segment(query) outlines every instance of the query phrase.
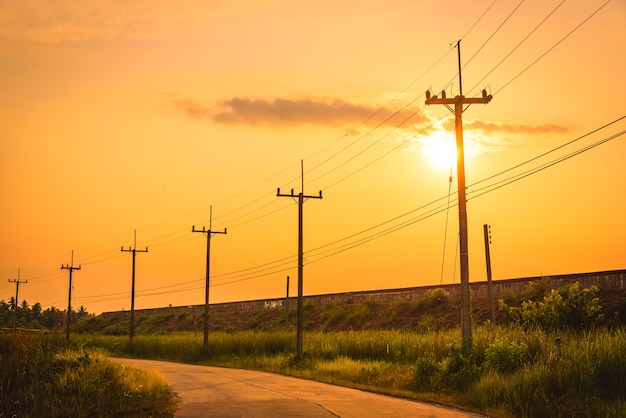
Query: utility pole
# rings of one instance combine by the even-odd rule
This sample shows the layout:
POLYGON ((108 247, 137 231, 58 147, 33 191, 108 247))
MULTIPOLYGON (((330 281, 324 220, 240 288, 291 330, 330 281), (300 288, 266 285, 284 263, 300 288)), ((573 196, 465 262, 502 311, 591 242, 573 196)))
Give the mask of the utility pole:
POLYGON ((290 278, 291 277, 287 276, 286 281, 286 288, 285 309, 285 328, 289 330, 289 296, 290 278))
POLYGON ((18 278, 16 279, 9 279, 8 282, 11 283, 15 283, 16 285, 16 291, 14 303, 14 308, 13 329, 13 334, 15 337, 16 331, 17 313, 18 305, 18 301, 19 285, 22 284, 26 284, 28 283, 27 279, 26 281, 21 281, 20 278, 20 269, 18 269, 18 278))
POLYGON ((490 227, 487 223, 483 225, 484 235, 484 240, 486 260, 486 266, 488 285, 489 309, 490 315, 490 319, 492 327, 495 327, 496 323, 495 312, 495 305, 493 287, 492 278, 491 261, 490 252, 491 236, 490 227))
POLYGON ((285 197, 298 198, 298 237, 298 286, 297 309, 297 359, 302 361, 302 343, 303 321, 303 204, 305 200, 311 198, 318 199, 322 199, 322 191, 320 190, 317 196, 312 195, 310 196, 304 195, 303 162, 301 159, 302 182, 301 191, 298 195, 294 195, 294 190, 292 189, 290 194, 281 194, 279 187, 277 190, 277 197, 285 197))
POLYGON ((130 316, 129 345, 131 352, 133 347, 134 333, 134 310, 135 288, 135 262, 137 252, 148 252, 148 248, 146 246, 145 250, 136 250, 136 230, 134 230, 134 244, 132 249, 129 247, 126 251, 122 245, 121 250, 123 252, 132 252, 132 275, 131 298, 131 312, 130 316))
POLYGON ((204 331, 203 352, 205 356, 208 356, 208 344, 209 322, 209 300, 210 278, 210 248, 211 238, 213 234, 227 234, 227 230, 225 227, 223 231, 212 231, 212 206, 210 206, 210 225, 207 231, 203 225, 202 230, 196 229, 192 225, 192 232, 199 232, 207 235, 206 265, 206 287, 205 298, 204 321, 204 331))
POLYGON ((74 267, 73 264, 74 252, 72 249, 71 265, 62 265, 61 268, 63 271, 64 269, 69 271, 69 285, 68 300, 67 319, 67 323, 66 338, 69 342, 70 332, 71 308, 71 304, 72 282, 72 272, 75 270, 80 270, 82 266, 74 267))
POLYGON ((458 199, 460 246, 461 300, 461 322, 463 345, 463 349, 467 353, 471 350, 472 344, 469 278, 468 242, 466 198, 465 173, 462 117, 464 105, 479 104, 488 104, 493 97, 487 94, 486 90, 482 90, 482 97, 476 98, 467 98, 463 96, 462 85, 460 43, 460 39, 456 45, 458 53, 459 95, 453 98, 447 98, 445 91, 441 91, 441 98, 431 95, 430 91, 426 91, 426 99, 425 104, 444 104, 455 116, 455 122, 457 157, 458 199))

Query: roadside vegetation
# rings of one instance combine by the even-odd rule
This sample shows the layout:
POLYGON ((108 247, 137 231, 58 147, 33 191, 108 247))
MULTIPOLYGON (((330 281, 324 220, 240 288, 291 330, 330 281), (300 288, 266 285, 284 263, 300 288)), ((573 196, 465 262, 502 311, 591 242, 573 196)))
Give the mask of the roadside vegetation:
POLYGON ((100 351, 75 344, 67 344, 64 337, 50 333, 27 334, 19 332, 14 336, 10 334, 0 334, 0 417, 173 417, 176 406, 165 382, 157 372, 130 368, 111 360, 100 351))
MULTIPOLYGON (((71 329, 77 359, 94 356, 101 350, 108 355, 265 370, 414 399, 439 403, 496 417, 626 417, 626 331, 623 321, 626 316, 625 291, 603 292, 595 287, 583 289, 576 283, 552 290, 547 279, 534 282, 519 294, 504 294, 497 304, 496 327, 489 322, 486 299, 472 298, 473 342, 471 351, 463 352, 459 326, 458 300, 437 288, 417 302, 400 298, 386 304, 370 300, 353 303, 318 305, 305 303, 303 359, 296 359, 295 309, 290 311, 288 324, 284 308, 231 312, 211 311, 208 357, 203 355, 202 316, 200 312, 172 310, 151 315, 137 315, 133 348, 129 347, 128 318, 124 313, 103 316, 83 315, 71 329)), ((60 361, 49 358, 41 367, 49 374, 49 362, 60 361)), ((19 399, 20 407, 29 401, 19 399)))
MULTIPOLYGON (((191 332, 144 333, 135 336, 132 353, 128 353, 128 337, 87 333, 79 336, 85 346, 102 348, 114 355, 265 370, 410 398, 445 404, 497 417, 626 417, 626 333, 613 312, 608 319, 601 305, 598 288, 580 289, 577 283, 553 290, 545 287, 545 282, 532 283, 518 299, 509 294, 499 302, 499 319, 502 324, 495 328, 488 321, 474 326, 472 351, 465 354, 462 349, 460 330, 435 319, 428 314, 450 302, 439 288, 419 302, 397 301, 384 308, 368 301, 353 311, 337 305, 327 307, 316 314, 317 322, 310 322, 304 336, 303 359, 295 359, 295 331, 276 319, 257 322, 257 329, 211 331, 209 338, 209 357, 202 356, 202 335, 191 332), (416 317, 413 330, 404 325, 398 329, 354 329, 332 330, 330 325, 360 322, 371 325, 378 310, 384 310, 391 319, 410 314, 416 317)), ((313 308, 309 307, 308 318, 312 318, 313 308)))

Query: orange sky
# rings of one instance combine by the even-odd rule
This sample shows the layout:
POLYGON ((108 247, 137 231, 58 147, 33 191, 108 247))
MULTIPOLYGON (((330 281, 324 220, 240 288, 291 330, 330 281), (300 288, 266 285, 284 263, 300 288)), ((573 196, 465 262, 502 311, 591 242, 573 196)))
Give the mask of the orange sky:
POLYGON ((286 275, 292 278, 291 294, 296 295, 297 203, 276 195, 276 189, 300 191, 300 160, 304 160, 306 195, 323 191, 324 198, 305 202, 305 295, 458 282, 456 176, 455 168, 446 230, 449 166, 434 155, 437 148, 453 150, 453 115, 443 106, 424 107, 424 91, 458 95, 457 50, 448 46, 462 37, 463 93, 470 98, 485 88, 494 96, 489 105, 473 105, 464 112, 468 198, 470 281, 486 280, 482 224, 492 224, 492 264, 494 279, 626 268, 624 205, 626 140, 624 110, 626 59, 626 2, 613 0, 591 17, 606 1, 457 1, 317 2, 267 1, 108 2, 59 0, 36 2, 6 0, 0 8, 0 140, 1 198, 0 299, 8 300, 16 290, 12 280, 21 272, 20 300, 66 309, 69 273, 59 268, 74 256, 73 305, 95 313, 130 308, 131 255, 119 250, 133 245, 133 231, 137 230, 137 248, 150 250, 137 255, 136 308, 204 303, 206 238, 191 228, 209 226, 209 207, 213 206, 213 230, 228 228, 228 234, 213 236, 211 256, 211 303, 284 296, 286 275), (598 146, 512 183, 508 181, 594 144, 598 146), (572 141, 568 145, 521 166, 516 166, 572 141), (581 136, 616 120, 610 126, 576 141, 581 136))

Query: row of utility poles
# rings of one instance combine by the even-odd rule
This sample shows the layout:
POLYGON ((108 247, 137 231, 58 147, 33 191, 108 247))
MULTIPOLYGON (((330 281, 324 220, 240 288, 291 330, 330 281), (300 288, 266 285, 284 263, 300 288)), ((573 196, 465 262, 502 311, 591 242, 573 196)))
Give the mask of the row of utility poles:
MULTIPOLYGON (((72 283, 72 274, 74 270, 80 270, 82 266, 75 267, 73 264, 73 250, 72 253, 72 260, 71 264, 63 265, 61 267, 62 270, 69 270, 69 283, 68 302, 66 332, 66 339, 69 340, 70 336, 71 305, 72 283)), ((17 309, 19 289, 20 284, 26 284, 29 282, 26 280, 21 280, 20 275, 20 269, 18 269, 18 279, 8 279, 9 283, 15 283, 16 287, 16 293, 15 297, 13 311, 14 309, 13 328, 13 335, 15 335, 17 327, 17 309)))

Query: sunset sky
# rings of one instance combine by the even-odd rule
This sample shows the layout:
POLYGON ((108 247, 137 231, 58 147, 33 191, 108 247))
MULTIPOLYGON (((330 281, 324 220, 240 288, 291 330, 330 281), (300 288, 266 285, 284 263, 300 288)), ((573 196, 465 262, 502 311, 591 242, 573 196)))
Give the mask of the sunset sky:
POLYGON ((138 248, 149 252, 137 254, 135 308, 204 303, 206 236, 191 230, 209 226, 212 205, 212 229, 228 233, 213 236, 211 243, 211 303, 285 296, 285 277, 291 276, 291 296, 297 295, 297 202, 275 194, 301 191, 301 160, 304 167, 304 194, 324 196, 304 203, 304 291, 306 295, 459 282, 456 163, 444 158, 454 153, 454 115, 442 105, 425 106, 425 90, 454 97, 459 91, 456 41, 460 39, 463 95, 478 98, 483 88, 494 97, 488 105, 472 105, 464 111, 470 281, 486 281, 483 223, 491 224, 493 279, 626 269, 626 134, 626 50, 626 2, 622 0, 529 0, 329 1, 190 1, 0 0, 0 185, 1 204, 0 301, 12 298, 20 268, 19 300, 66 309, 69 271, 60 269, 74 258, 72 305, 93 313, 130 308, 131 254, 119 250, 133 245, 135 229, 138 248))

